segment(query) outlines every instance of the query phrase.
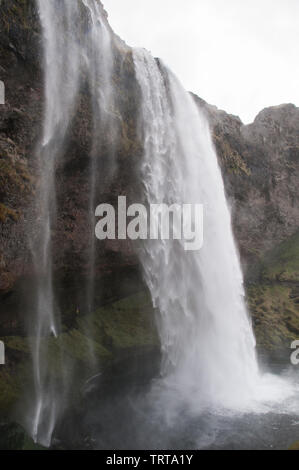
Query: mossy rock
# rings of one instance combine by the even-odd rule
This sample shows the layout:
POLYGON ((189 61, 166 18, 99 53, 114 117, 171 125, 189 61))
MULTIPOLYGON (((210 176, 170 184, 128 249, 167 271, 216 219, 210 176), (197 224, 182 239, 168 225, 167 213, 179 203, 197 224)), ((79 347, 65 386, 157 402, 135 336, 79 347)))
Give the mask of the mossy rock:
MULTIPOLYGON (((58 384, 62 382, 67 374, 76 381, 76 386, 71 387, 70 399, 75 400, 80 392, 80 388, 86 379, 100 370, 109 368, 111 364, 124 354, 133 354, 137 351, 141 352, 149 346, 158 346, 158 337, 155 325, 151 300, 146 292, 140 293, 107 305, 87 316, 77 318, 77 327, 63 332, 56 338, 52 337, 41 341, 40 354, 48 358, 48 372, 58 384)), ((18 401, 22 396, 23 390, 32 388, 32 362, 30 350, 34 343, 34 338, 26 338, 14 336, 1 338, 5 345, 6 350, 7 364, 0 367, 0 417, 9 416, 18 401)))
POLYGON ((233 148, 230 142, 222 135, 217 135, 214 131, 213 136, 218 155, 221 155, 224 165, 228 172, 237 175, 242 175, 251 176, 251 170, 249 169, 240 153, 237 152, 237 150, 233 148))
POLYGON ((29 353, 30 351, 29 346, 25 338, 19 337, 9 337, 5 338, 1 338, 5 345, 6 364, 0 366, 0 416, 9 416, 21 394, 24 386, 28 383, 29 373, 29 353))
POLYGON ((271 281, 292 281, 290 282, 299 281, 299 231, 291 237, 279 245, 265 256, 263 260, 264 267, 262 274, 263 279, 271 281))
POLYGON ((0 204, 0 222, 5 223, 9 217, 13 221, 17 222, 20 216, 19 213, 15 210, 8 207, 1 203, 0 204))
POLYGON ((83 331, 93 331, 93 338, 101 338, 102 343, 110 350, 114 350, 134 348, 158 344, 158 337, 155 325, 152 304, 148 294, 142 292, 138 294, 108 305, 99 309, 93 314, 78 320, 79 329, 83 331))
POLYGON ((249 286, 247 290, 248 302, 252 315, 258 346, 262 349, 266 349, 270 351, 290 349, 291 342, 299 338, 299 233, 296 233, 264 256, 259 269, 259 279, 249 286))
POLYGON ((289 348, 292 341, 299 337, 299 315, 298 306, 292 297, 292 287, 277 284, 271 285, 263 284, 265 285, 251 286, 248 290, 248 299, 250 310, 252 314, 257 341, 258 346, 270 350, 275 350, 289 348))
POLYGON ((7 424, 0 424, 0 450, 46 450, 41 445, 35 444, 33 440, 29 437, 25 431, 19 424, 15 423, 9 423, 7 424))

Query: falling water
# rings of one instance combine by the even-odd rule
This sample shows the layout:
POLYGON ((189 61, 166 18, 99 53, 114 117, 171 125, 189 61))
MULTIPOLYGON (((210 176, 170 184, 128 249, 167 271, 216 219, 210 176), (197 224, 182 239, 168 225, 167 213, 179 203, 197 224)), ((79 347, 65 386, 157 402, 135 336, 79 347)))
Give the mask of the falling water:
MULTIPOLYGON (((147 204, 161 203, 204 204, 204 246, 199 252, 185 252, 183 241, 146 241, 140 255, 146 281, 159 314, 157 318, 163 353, 162 379, 157 386, 162 395, 167 390, 167 399, 174 397, 174 402, 186 403, 194 409, 210 405, 231 408, 244 408, 264 390, 255 355, 255 341, 251 323, 246 311, 242 274, 232 232, 230 213, 226 201, 223 182, 207 124, 190 96, 167 69, 143 50, 135 50, 133 54, 137 79, 141 91, 139 130, 144 143, 144 152, 141 168, 141 177, 145 190, 147 204)), ((99 162, 99 156, 105 153, 109 160, 108 177, 112 174, 115 166, 114 151, 117 129, 114 105, 113 75, 114 59, 110 31, 97 0, 37 0, 44 34, 45 76, 45 109, 43 137, 38 151, 41 171, 40 186, 37 196, 38 234, 31 247, 38 276, 34 326, 30 326, 30 337, 34 338, 32 349, 35 387, 34 409, 30 411, 30 431, 36 441, 50 446, 53 431, 62 407, 65 383, 58 385, 51 374, 49 340, 60 335, 60 312, 53 295, 52 264, 52 235, 56 224, 55 177, 56 165, 63 156, 69 126, 75 112, 78 93, 83 80, 89 84, 93 115, 93 141, 89 180, 89 211, 91 228, 94 223, 94 210, 99 162), (108 137, 109 151, 103 152, 101 135, 108 137), (88 25, 82 26, 82 8, 89 18, 88 25)), ((86 295, 89 310, 93 310, 95 246, 92 236, 89 255, 90 272, 86 295)), ((60 368, 62 376, 65 367, 61 356, 60 368)), ((277 392, 275 398, 283 396, 277 392)))
MULTIPOLYGON (((90 220, 94 221, 94 212, 97 202, 95 199, 96 194, 97 176, 99 168, 100 158, 102 154, 109 154, 105 166, 106 173, 105 177, 106 181, 110 181, 115 169, 115 160, 114 149, 117 138, 117 128, 114 124, 114 92, 112 81, 114 62, 114 58, 111 34, 106 24, 102 19, 100 4, 93 0, 81 0, 90 13, 91 22, 90 31, 86 38, 86 45, 84 55, 85 62, 88 70, 89 82, 92 97, 93 119, 93 144, 91 154, 92 160, 90 170, 90 193, 89 216, 90 220), (104 134, 109 140, 109 148, 103 151, 102 144, 104 134)), ((90 233, 91 237, 90 242, 89 263, 90 269, 88 278, 87 295, 87 309, 89 312, 93 311, 94 291, 95 253, 95 242, 94 229, 90 233)), ((101 169, 104 166, 102 161, 101 169)))
MULTIPOLYGON (((38 277, 36 292, 35 320, 29 327, 29 333, 32 338, 33 367, 35 389, 33 409, 29 413, 29 429, 35 440, 49 447, 57 416, 61 411, 64 390, 60 389, 68 384, 59 385, 54 381, 49 348, 49 339, 60 335, 60 312, 54 301, 52 274, 52 235, 56 224, 55 177, 55 168, 63 154, 69 126, 74 114, 80 84, 83 74, 90 85, 92 98, 94 122, 94 149, 98 148, 97 126, 108 133, 111 126, 111 110, 113 99, 111 84, 113 57, 110 33, 102 16, 102 10, 97 0, 36 0, 41 20, 44 40, 45 98, 45 111, 43 131, 43 137, 38 150, 40 165, 40 180, 39 191, 36 198, 39 221, 39 232, 31 247, 38 277), (89 18, 89 22, 82 36, 82 19, 84 15, 89 18)), ((95 175, 97 167, 97 153, 93 150, 89 184, 90 192, 90 221, 92 228, 94 223, 95 175)), ((88 303, 91 307, 93 300, 94 236, 90 243, 90 274, 87 289, 88 303)), ((66 366, 61 355, 60 364, 54 366, 59 368, 63 378, 66 366)))
POLYGON ((262 394, 263 386, 257 364, 253 330, 246 308, 241 268, 232 232, 230 212, 226 200, 222 177, 206 120, 200 113, 190 95, 182 87, 174 75, 144 50, 134 50, 134 57, 137 79, 141 88, 140 133, 144 142, 144 153, 141 173, 148 204, 204 204, 204 244, 200 251, 184 251, 184 241, 172 240, 147 241, 141 251, 141 259, 147 284, 150 290, 154 305, 159 311, 158 321, 163 355, 162 380, 157 385, 160 394, 167 389, 166 397, 168 409, 173 399, 174 404, 184 403, 198 411, 206 406, 234 409, 244 409, 255 399, 262 394))
POLYGON ((34 439, 46 445, 50 443, 51 436, 58 411, 58 404, 56 398, 55 385, 51 379, 51 374, 47 366, 48 360, 48 348, 45 339, 52 335, 56 337, 59 333, 59 314, 54 303, 52 280, 52 258, 51 235, 55 225, 55 166, 62 151, 69 122, 71 117, 79 81, 79 56, 78 51, 74 46, 72 27, 77 10, 75 2, 69 2, 64 5, 54 2, 39 0, 38 5, 44 32, 45 44, 45 113, 43 135, 42 141, 38 150, 41 171, 39 191, 37 195, 37 209, 39 217, 39 233, 32 247, 36 270, 40 274, 37 282, 36 319, 32 328, 33 346, 33 365, 35 385, 34 411, 30 426, 34 439))

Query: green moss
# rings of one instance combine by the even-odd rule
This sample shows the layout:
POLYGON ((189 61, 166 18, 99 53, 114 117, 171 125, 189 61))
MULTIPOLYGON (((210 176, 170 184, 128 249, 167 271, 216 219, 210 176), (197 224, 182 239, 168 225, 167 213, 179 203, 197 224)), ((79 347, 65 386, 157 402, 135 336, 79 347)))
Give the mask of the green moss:
POLYGON ((226 167, 230 173, 239 174, 237 175, 244 174, 250 177, 251 171, 247 166, 242 156, 233 148, 228 140, 223 137, 218 135, 214 133, 213 137, 218 153, 222 158, 226 167))
POLYGON ((254 284, 249 287, 247 291, 249 307, 253 317, 258 346, 270 350, 289 349, 292 341, 299 338, 299 234, 298 232, 266 254, 262 259, 256 270, 259 274, 257 279, 254 284))
POLYGON ((0 366, 0 410, 1 416, 5 416, 9 414, 22 393, 23 387, 28 382, 29 376, 29 353, 30 351, 28 341, 22 337, 6 337, 0 338, 5 345, 5 350, 6 364, 0 366))
MULTIPOLYGON (((153 310, 150 298, 146 293, 141 293, 110 304, 85 317, 77 317, 77 327, 64 332, 56 338, 52 337, 41 341, 40 348, 40 354, 47 358, 47 366, 48 372, 58 384, 65 379, 65 376, 74 374, 76 378, 76 386, 70 390, 70 400, 75 400, 79 393, 80 387, 86 378, 95 373, 101 368, 109 367, 110 363, 119 357, 119 351, 132 351, 159 343, 153 319, 153 310)), ((34 338, 13 337, 0 338, 5 343, 7 364, 0 367, 0 415, 8 415, 22 394, 24 387, 29 389, 32 381, 32 362, 30 352, 30 342, 34 348, 34 338)))
POLYGON ((9 413, 13 405, 14 405, 18 398, 20 390, 17 381, 10 372, 6 370, 4 366, 1 366, 0 375, 0 408, 1 414, 5 415, 9 413))
POLYGON ((35 443, 34 442, 28 435, 25 435, 22 447, 20 450, 38 450, 40 451, 49 450, 40 445, 35 443))
POLYGON ((45 448, 35 443, 27 434, 23 427, 16 423, 12 422, 0 424, 0 449, 11 450, 45 450, 45 448))
POLYGON ((106 306, 99 309, 93 314, 77 321, 81 329, 94 332, 94 337, 101 338, 102 342, 110 349, 122 349, 139 347, 157 344, 158 340, 157 333, 154 325, 153 312, 151 301, 148 295, 144 293, 140 293, 106 306))
POLYGON ((299 281, 299 232, 298 232, 282 243, 276 248, 266 255, 263 261, 264 267, 262 274, 264 279, 272 281, 278 280, 279 281, 299 281))
POLYGON ((11 349, 11 350, 29 354, 30 350, 28 342, 24 337, 11 336, 9 337, 3 338, 3 339, 6 349, 11 349))
POLYGON ((0 411, 1 417, 9 416, 11 412, 14 408, 21 395, 23 388, 28 382, 29 376, 28 357, 24 357, 23 360, 18 361, 13 364, 9 364, 0 366, 0 411))
POLYGON ((65 359, 68 358, 73 362, 79 361, 88 365, 89 364, 92 350, 93 357, 101 361, 109 359, 112 354, 97 340, 92 340, 80 331, 74 329, 66 333, 61 334, 57 339, 53 337, 41 345, 42 349, 48 348, 51 359, 54 364, 59 364, 62 357, 64 358, 63 362, 65 363, 65 359))
POLYGON ((248 290, 248 298, 250 310, 253 317, 258 346, 269 350, 289 348, 291 343, 294 339, 298 339, 299 335, 299 315, 298 306, 292 297, 292 288, 288 286, 273 284, 275 285, 267 285, 251 286, 248 290))

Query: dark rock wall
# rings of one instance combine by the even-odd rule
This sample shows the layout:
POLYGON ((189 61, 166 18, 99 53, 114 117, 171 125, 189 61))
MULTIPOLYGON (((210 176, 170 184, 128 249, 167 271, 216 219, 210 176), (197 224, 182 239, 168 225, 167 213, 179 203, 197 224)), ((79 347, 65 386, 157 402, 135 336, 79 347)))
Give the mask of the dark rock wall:
POLYGON ((38 17, 32 1, 2 1, 0 3, 0 79, 5 83, 6 99, 6 105, 0 107, 0 265, 1 327, 4 331, 11 328, 18 328, 20 323, 17 313, 19 309, 18 301, 14 297, 14 292, 18 290, 19 280, 31 275, 32 268, 28 250, 28 240, 26 236, 26 227, 32 216, 29 210, 33 200, 36 186, 35 149, 41 130, 43 95, 40 65, 41 61, 40 32, 38 17))
MULTIPOLYGON (((42 40, 38 16, 34 0, 5 0, 0 3, 0 51, 1 55, 0 76, 6 87, 6 103, 0 110, 0 312, 2 334, 18 333, 24 329, 24 317, 27 313, 24 298, 31 296, 35 283, 30 250, 30 239, 36 235, 38 214, 35 209, 35 195, 38 190, 38 143, 41 138, 44 101, 42 63, 42 40)), ((91 159, 97 159, 95 206, 103 202, 116 203, 118 195, 127 195, 129 200, 135 201, 137 196, 136 170, 141 151, 137 136, 138 91, 136 87, 131 51, 120 39, 114 36, 114 74, 113 81, 116 102, 114 124, 117 129, 117 138, 113 143, 116 165, 112 174, 108 174, 112 145, 111 136, 104 134, 100 127, 96 129, 98 144, 95 152, 93 148, 94 123, 92 117, 92 105, 86 77, 82 74, 80 91, 73 119, 69 131, 64 154, 57 164, 56 172, 57 222, 53 231, 54 283, 62 302, 62 310, 68 309, 69 313, 86 309, 84 294, 90 271, 91 219, 89 210, 91 159)), ((137 260, 128 241, 96 243, 95 281, 99 304, 139 290, 142 284, 137 260)), ((86 28, 90 19, 84 10, 81 27, 86 28)))

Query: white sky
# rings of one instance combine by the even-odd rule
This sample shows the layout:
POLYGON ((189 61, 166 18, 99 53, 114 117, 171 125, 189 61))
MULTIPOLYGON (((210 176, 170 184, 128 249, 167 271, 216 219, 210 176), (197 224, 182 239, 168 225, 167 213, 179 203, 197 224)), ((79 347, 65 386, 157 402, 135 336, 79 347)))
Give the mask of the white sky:
POLYGON ((192 91, 210 103, 233 114, 239 115, 245 123, 251 122, 259 111, 265 107, 290 102, 299 106, 299 0, 102 0, 109 16, 109 21, 115 32, 131 46, 144 47, 163 60, 179 77, 186 89, 192 91))

